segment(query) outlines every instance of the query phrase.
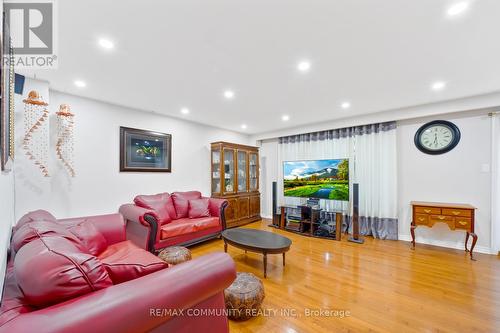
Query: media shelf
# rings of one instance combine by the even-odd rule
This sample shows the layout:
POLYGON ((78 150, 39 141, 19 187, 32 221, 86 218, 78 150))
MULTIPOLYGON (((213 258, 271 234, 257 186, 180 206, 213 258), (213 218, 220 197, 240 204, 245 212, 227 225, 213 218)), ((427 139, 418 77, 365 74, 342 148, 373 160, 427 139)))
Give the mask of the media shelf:
POLYGON ((279 214, 274 213, 273 222, 270 226, 284 230, 312 237, 331 239, 340 241, 341 237, 343 220, 343 216, 342 212, 330 211, 325 211, 321 209, 306 205, 301 205, 297 206, 279 206, 279 214))

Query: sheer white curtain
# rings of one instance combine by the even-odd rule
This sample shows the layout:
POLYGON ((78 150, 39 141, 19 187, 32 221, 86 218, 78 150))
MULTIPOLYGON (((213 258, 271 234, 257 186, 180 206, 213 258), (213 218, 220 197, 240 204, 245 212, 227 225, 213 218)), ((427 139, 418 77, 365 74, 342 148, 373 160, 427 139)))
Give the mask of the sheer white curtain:
POLYGON ((359 197, 360 203, 359 207, 360 225, 361 233, 367 235, 373 235, 374 237, 388 239, 397 239, 398 235, 397 228, 397 163, 396 132, 395 128, 385 131, 380 131, 376 133, 357 135, 354 136, 355 145, 354 156, 354 171, 351 178, 352 182, 359 184, 359 197))
POLYGON ((322 132, 299 135, 280 139, 278 154, 278 183, 279 203, 290 205, 304 204, 307 199, 283 197, 283 162, 301 160, 349 158, 350 188, 350 202, 324 200, 320 202, 321 208, 328 210, 339 210, 344 212, 347 221, 350 221, 352 196, 352 183, 359 183, 360 195, 360 230, 362 234, 387 239, 397 239, 397 168, 395 123, 391 122, 322 132))
POLYGON ((494 253, 498 253, 500 250, 500 113, 496 112, 491 114, 491 123, 492 145, 492 174, 491 172, 492 180, 492 201, 491 205, 492 209, 491 216, 492 216, 491 227, 492 242, 491 246, 494 253))

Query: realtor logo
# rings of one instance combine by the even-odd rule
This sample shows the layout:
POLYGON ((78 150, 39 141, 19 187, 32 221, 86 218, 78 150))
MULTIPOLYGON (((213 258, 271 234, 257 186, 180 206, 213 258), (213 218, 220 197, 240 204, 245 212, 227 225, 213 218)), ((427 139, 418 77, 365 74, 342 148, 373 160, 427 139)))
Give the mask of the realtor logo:
POLYGON ((57 59, 55 45, 56 47, 55 39, 56 35, 55 30, 55 3, 50 0, 40 0, 36 2, 9 1, 4 3, 5 18, 7 27, 10 30, 11 44, 14 56, 10 61, 14 61, 14 67, 20 67, 37 69, 44 68, 56 68, 57 59))

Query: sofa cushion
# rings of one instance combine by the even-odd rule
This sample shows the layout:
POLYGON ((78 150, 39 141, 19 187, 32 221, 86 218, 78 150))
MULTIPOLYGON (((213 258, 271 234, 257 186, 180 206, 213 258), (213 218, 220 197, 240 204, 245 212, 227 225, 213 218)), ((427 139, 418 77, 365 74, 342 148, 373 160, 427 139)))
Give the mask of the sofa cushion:
POLYGON ((86 249, 88 253, 95 256, 103 252, 107 247, 107 242, 104 237, 91 222, 84 220, 84 221, 68 229, 71 233, 77 237, 81 245, 86 249))
POLYGON ((44 236, 25 245, 18 252, 14 260, 14 272, 16 280, 28 304, 35 306, 46 306, 57 303, 91 292, 111 286, 112 282, 102 263, 95 257, 81 251, 70 241, 60 236, 44 236))
POLYGON ((63 226, 67 229, 69 229, 85 221, 92 223, 97 230, 104 236, 108 245, 111 244, 122 241, 126 239, 126 234, 125 230, 126 226, 125 220, 122 214, 118 213, 109 214, 94 216, 81 217, 62 219, 58 219, 57 223, 63 226))
POLYGON ((168 267, 169 265, 151 253, 145 250, 140 248, 130 241, 128 240, 110 245, 103 253, 101 253, 98 257, 104 265, 114 284, 116 284, 135 279, 137 278, 154 272, 168 267))
POLYGON ((22 216, 18 221, 14 228, 16 230, 18 229, 25 224, 30 222, 43 220, 44 221, 50 221, 55 222, 57 221, 55 217, 50 213, 48 211, 42 210, 37 210, 28 213, 22 216))
POLYGON ((188 203, 188 217, 192 219, 193 218, 208 217, 210 216, 209 207, 209 199, 207 198, 201 198, 199 199, 189 200, 188 203))
POLYGON ((176 219, 184 218, 188 217, 189 205, 189 200, 200 199, 202 194, 198 191, 189 191, 187 192, 176 192, 172 193, 172 197, 174 204, 176 212, 176 219))
POLYGON ((153 195, 139 195, 134 198, 134 202, 137 206, 141 207, 155 211, 159 220, 158 223, 161 225, 168 223, 172 220, 171 214, 177 215, 169 211, 173 209, 172 199, 168 193, 160 193, 153 195))
POLYGON ((172 196, 170 195, 169 195, 166 202, 166 207, 169 214, 172 220, 175 219, 176 219, 177 214, 176 211, 172 196))
POLYGON ((185 218, 171 221, 172 223, 165 225, 161 227, 161 240, 181 235, 183 235, 219 226, 220 222, 218 217, 204 217, 195 219, 185 218))
POLYGON ((12 236, 11 247, 14 252, 16 252, 25 245, 41 237, 50 236, 60 236, 72 242, 81 250, 83 249, 78 238, 62 226, 55 222, 49 221, 41 221, 34 221, 27 223, 25 223, 15 231, 12 236))

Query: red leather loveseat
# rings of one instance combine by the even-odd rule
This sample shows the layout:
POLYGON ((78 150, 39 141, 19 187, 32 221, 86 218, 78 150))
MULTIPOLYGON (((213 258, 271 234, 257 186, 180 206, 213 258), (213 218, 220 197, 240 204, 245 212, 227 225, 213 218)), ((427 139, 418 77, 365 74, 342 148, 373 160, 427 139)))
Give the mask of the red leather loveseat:
POLYGON ((13 231, 4 289, 0 307, 0 332, 69 332, 73 333, 88 332, 228 332, 228 321, 223 313, 225 308, 223 290, 231 284, 236 276, 234 262, 225 253, 214 253, 171 267, 149 252, 136 246, 125 238, 125 222, 120 214, 56 220, 49 212, 37 211, 25 215, 18 223, 13 231))
POLYGON ((154 195, 139 195, 135 197, 134 204, 126 204, 121 206, 119 210, 126 220, 127 238, 132 240, 137 244, 153 253, 168 246, 179 245, 187 246, 220 236, 221 232, 226 228, 225 219, 225 210, 228 204, 226 200, 213 198, 202 197, 201 193, 197 191, 186 192, 162 193, 154 195))

